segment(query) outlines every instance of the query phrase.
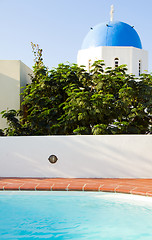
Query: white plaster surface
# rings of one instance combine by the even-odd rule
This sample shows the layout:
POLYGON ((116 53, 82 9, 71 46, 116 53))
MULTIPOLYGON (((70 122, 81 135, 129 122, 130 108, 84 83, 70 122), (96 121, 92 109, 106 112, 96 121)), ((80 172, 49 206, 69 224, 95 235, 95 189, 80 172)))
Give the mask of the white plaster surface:
POLYGON ((142 49, 140 49, 133 47, 110 47, 104 46, 100 47, 92 48, 87 49, 79 50, 77 58, 77 62, 79 66, 82 65, 86 66, 86 70, 89 71, 89 70, 88 64, 90 59, 92 64, 95 61, 100 60, 104 60, 105 66, 106 67, 110 67, 114 68, 115 64, 114 58, 118 58, 119 60, 119 65, 123 65, 123 64, 127 65, 128 71, 128 72, 137 76, 139 75, 139 59, 141 62, 141 73, 148 70, 148 52, 142 49))
MULTIPOLYGON (((29 74, 32 74, 32 70, 19 60, 0 60, 0 111, 13 109, 18 110, 20 109, 21 102, 21 98, 20 94, 23 90, 22 87, 26 86, 26 84, 30 82, 30 78, 29 74)), ((0 128, 4 129, 7 125, 6 123, 6 119, 3 119, 0 114, 0 128)))
POLYGON ((96 136, 50 136, 18 137, 0 137, 0 177, 57 177, 88 178, 152 178, 152 135, 100 135, 96 136), (54 164, 49 164, 48 157, 54 153, 58 158, 58 161, 54 164))

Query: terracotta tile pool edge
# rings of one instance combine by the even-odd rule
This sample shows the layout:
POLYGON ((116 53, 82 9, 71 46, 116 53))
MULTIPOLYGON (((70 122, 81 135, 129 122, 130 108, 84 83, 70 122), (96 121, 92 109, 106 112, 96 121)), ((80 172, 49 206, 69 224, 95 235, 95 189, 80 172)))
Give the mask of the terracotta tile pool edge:
POLYGON ((11 178, 8 177, 4 178, 0 178, 0 191, 85 191, 104 192, 123 193, 127 194, 140 195, 145 196, 152 197, 152 179, 122 179, 118 178, 116 179, 110 178, 102 179, 104 178, 97 179, 99 178, 11 178))

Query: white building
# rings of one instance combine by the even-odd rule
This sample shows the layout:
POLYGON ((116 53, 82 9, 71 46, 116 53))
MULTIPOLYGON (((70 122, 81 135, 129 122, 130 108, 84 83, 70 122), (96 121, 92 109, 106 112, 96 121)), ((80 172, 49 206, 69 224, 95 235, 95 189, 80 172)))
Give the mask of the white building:
POLYGON ((102 23, 97 25, 90 29, 90 30, 84 39, 81 49, 78 53, 77 60, 78 66, 82 65, 86 66, 87 71, 90 71, 90 68, 94 61, 99 60, 104 60, 105 67, 111 67, 113 68, 119 65, 127 64, 128 72, 138 76, 143 72, 148 69, 148 52, 142 49, 142 46, 140 38, 138 34, 134 28, 134 26, 131 26, 126 23, 118 21, 113 21, 113 7, 111 10, 111 18, 109 22, 102 23))
MULTIPOLYGON (((30 78, 29 74, 32 74, 32 70, 19 60, 0 60, 0 112, 4 110, 10 110, 12 109, 19 110, 21 106, 21 95, 20 95, 23 90, 22 86, 23 87, 27 85, 26 84, 30 82, 30 78)), ((0 116, 0 129, 4 129, 7 125, 6 123, 6 119, 3 119, 1 114, 0 116)))

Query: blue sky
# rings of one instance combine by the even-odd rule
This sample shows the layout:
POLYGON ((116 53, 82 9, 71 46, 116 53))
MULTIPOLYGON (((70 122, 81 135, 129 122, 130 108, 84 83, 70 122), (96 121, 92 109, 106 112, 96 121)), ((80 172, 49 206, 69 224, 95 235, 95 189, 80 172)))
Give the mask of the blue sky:
POLYGON ((0 18, 0 59, 13 59, 21 60, 31 68, 33 64, 33 56, 30 42, 39 44, 43 51, 44 63, 50 69, 57 66, 60 63, 64 63, 68 61, 71 63, 76 63, 77 53, 81 46, 83 39, 91 27, 101 22, 104 22, 110 19, 110 7, 113 3, 115 10, 114 19, 122 21, 134 26, 140 37, 142 42, 143 48, 149 52, 149 71, 152 71, 152 32, 151 28, 152 16, 152 1, 150 0, 143 1, 139 0, 129 0, 125 1, 119 0, 74 0, 76 1, 68 0, 0 0, 0 7, 1 11, 0 18))

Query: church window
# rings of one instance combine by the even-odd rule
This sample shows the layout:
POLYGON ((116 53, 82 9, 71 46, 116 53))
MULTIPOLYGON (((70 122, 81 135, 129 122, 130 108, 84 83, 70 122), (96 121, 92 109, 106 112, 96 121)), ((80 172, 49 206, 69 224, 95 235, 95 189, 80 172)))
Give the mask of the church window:
POLYGON ((141 73, 141 60, 139 60, 139 77, 141 73))
POLYGON ((115 58, 114 61, 115 67, 118 67, 119 65, 119 58, 115 58))

